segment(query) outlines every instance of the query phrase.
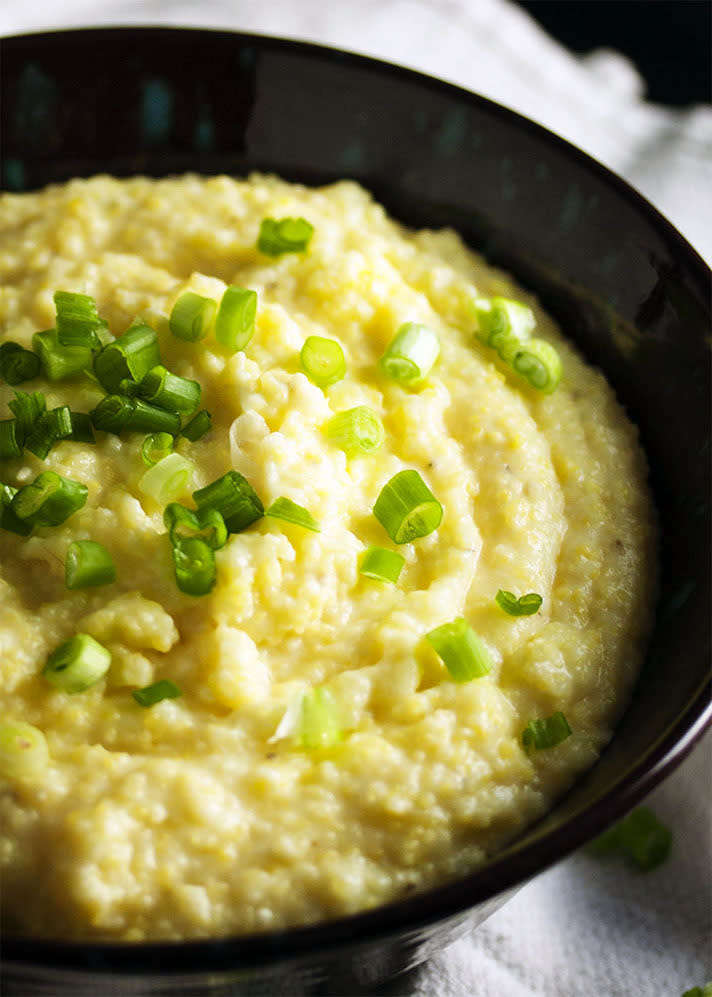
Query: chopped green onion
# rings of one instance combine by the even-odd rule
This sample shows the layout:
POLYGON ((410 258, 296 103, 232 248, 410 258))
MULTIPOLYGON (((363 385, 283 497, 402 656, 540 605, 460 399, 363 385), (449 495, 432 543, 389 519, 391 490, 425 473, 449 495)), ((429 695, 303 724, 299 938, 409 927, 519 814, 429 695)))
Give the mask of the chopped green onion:
POLYGON ((511 592, 499 589, 497 593, 496 598, 496 602, 505 613, 512 616, 526 616, 535 614, 540 608, 542 604, 542 596, 536 593, 528 593, 518 598, 511 592))
POLYGON ((30 432, 33 426, 46 410, 46 403, 45 396, 40 392, 35 392, 31 394, 21 391, 15 391, 15 398, 8 403, 9 407, 17 419, 17 433, 18 439, 23 441, 30 432))
POLYGON ((466 682, 485 675, 490 671, 493 665, 492 656, 482 640, 464 618, 457 618, 451 622, 440 625, 427 633, 425 637, 443 661, 452 678, 457 682, 466 682))
POLYGON ((95 444, 95 439, 91 417, 88 413, 71 411, 71 423, 72 429, 71 434, 68 438, 75 442, 90 444, 95 444))
POLYGON ((289 217, 278 219, 267 217, 262 220, 257 243, 258 250, 267 255, 276 257, 288 253, 296 253, 306 251, 314 231, 313 227, 304 217, 294 218, 289 217))
POLYGON ((547 749, 556 746, 572 734, 568 723, 563 713, 557 712, 546 718, 534 719, 528 723, 522 734, 522 743, 528 755, 536 750, 547 749))
POLYGON ((370 408, 362 405, 335 414, 329 421, 326 427, 328 438, 350 457, 372 453, 379 449, 383 442, 385 435, 382 422, 377 413, 370 408))
POLYGON ((222 548, 227 541, 228 531, 223 518, 218 510, 208 505, 195 511, 188 508, 178 503, 171 503, 165 507, 163 518, 170 539, 173 544, 188 538, 197 538, 203 540, 214 550, 222 548))
POLYGON ((231 470, 205 487, 194 492, 193 498, 199 508, 211 507, 217 509, 223 517, 229 532, 234 533, 240 532, 264 515, 264 508, 256 492, 246 479, 237 470, 231 470))
POLYGON ((137 382, 130 378, 122 378, 118 386, 116 393, 123 396, 132 397, 137 397, 140 393, 140 382, 137 382))
POLYGON ((388 376, 397 381, 414 384, 423 380, 431 370, 440 353, 440 343, 436 333, 424 325, 406 321, 400 328, 379 361, 380 368, 388 376))
POLYGON ((17 420, 13 417, 12 419, 0 420, 0 459, 9 459, 13 457, 21 456, 23 451, 17 437, 17 420))
POLYGON ((175 576, 178 587, 184 593, 197 596, 207 594, 212 590, 216 581, 216 572, 214 551, 208 543, 196 537, 189 537, 185 539, 179 539, 173 543, 173 552, 175 576))
POLYGON ((118 395, 107 395, 90 414, 94 427, 99 430, 119 434, 125 430, 149 433, 165 432, 175 436, 180 432, 180 416, 150 403, 141 398, 118 395))
POLYGON ((70 543, 66 553, 65 566, 65 583, 67 588, 72 590, 98 586, 113 583, 116 579, 116 569, 110 553, 101 543, 91 540, 77 540, 70 543))
POLYGON ((397 473, 383 487, 373 508, 373 513, 395 543, 400 544, 424 537, 439 527, 443 514, 442 506, 429 489, 418 472, 414 470, 408 469, 397 473))
POLYGON ((302 368, 312 382, 318 386, 324 388, 343 378, 346 371, 346 363, 342 347, 336 340, 315 336, 309 336, 305 341, 301 350, 300 357, 302 368))
POLYGON ((162 679, 140 689, 133 690, 132 695, 136 702, 143 707, 150 707, 163 700, 168 699, 177 698, 181 696, 182 692, 176 684, 168 679, 162 679))
POLYGON ((298 731, 298 739, 302 746, 309 749, 329 748, 342 739, 342 732, 339 720, 337 704, 329 691, 322 687, 316 687, 303 694, 301 705, 301 713, 298 731))
POLYGON ((82 373, 91 371, 95 355, 89 347, 81 346, 66 346, 59 343, 56 329, 50 329, 33 334, 33 348, 39 356, 42 368, 46 377, 52 381, 59 381, 82 373))
POLYGON ((96 329, 107 325, 98 315, 94 298, 84 294, 62 291, 56 291, 53 296, 56 309, 56 326, 58 342, 63 346, 81 347, 95 349, 101 345, 96 329))
POLYGON ((479 299, 474 302, 478 322, 477 339, 499 350, 499 343, 510 335, 520 342, 529 338, 536 324, 534 313, 529 306, 517 300, 494 296, 492 299, 479 299))
POLYGON ((215 337, 219 343, 234 352, 245 349, 254 332, 257 303, 257 293, 253 290, 247 289, 234 285, 229 285, 222 296, 215 321, 215 337))
POLYGON ((170 433, 160 432, 147 435, 143 442, 141 450, 141 454, 143 462, 146 467, 151 467, 157 463, 173 451, 174 442, 174 438, 170 433))
POLYGON ((212 426, 211 417, 208 411, 203 409, 196 414, 181 430, 181 435, 194 442, 198 440, 210 430, 212 426))
POLYGON ((194 412, 200 402, 201 388, 199 382, 173 374, 161 365, 157 365, 145 374, 139 385, 139 394, 149 402, 159 407, 173 412, 190 413, 194 412))
POLYGON ((41 366, 40 358, 37 354, 22 347, 18 343, 7 341, 0 346, 0 377, 12 386, 34 378, 39 374, 41 366))
POLYGON ((303 507, 297 504, 287 497, 278 497, 265 511, 264 515, 291 523, 317 533, 321 530, 319 522, 303 507))
POLYGON ((359 569, 360 573, 365 576, 373 579, 395 583, 398 579, 406 559, 398 553, 378 546, 371 546, 364 552, 359 569))
POLYGON ((712 982, 708 982, 702 986, 695 986, 685 991, 682 995, 682 997, 712 997, 712 982))
POLYGON ((78 633, 55 649, 49 657, 42 673, 51 684, 65 692, 72 694, 85 691, 101 679, 108 671, 111 661, 111 653, 90 635, 85 633, 78 633))
POLYGON ((19 518, 10 507, 11 502, 18 489, 5 483, 0 485, 0 528, 4 529, 22 536, 26 536, 30 534, 32 530, 32 525, 27 523, 19 518))
POLYGON ((513 369, 528 381, 531 386, 544 393, 550 393, 554 391, 560 382, 562 375, 562 364, 558 353, 554 347, 544 340, 532 338, 519 346, 511 362, 513 369))
POLYGON ((88 489, 84 484, 64 477, 53 471, 44 471, 37 476, 33 482, 20 488, 11 500, 10 509, 22 520, 32 526, 58 526, 85 505, 88 489))
POLYGON ((216 301, 191 291, 186 291, 178 297, 173 307, 169 320, 169 326, 173 335, 180 339, 193 342, 201 340, 206 336, 214 321, 217 309, 216 301))
POLYGON ((49 762, 49 752, 47 742, 43 732, 33 725, 23 722, 5 722, 0 725, 0 773, 9 778, 34 779, 43 774, 49 762))
POLYGON ((128 328, 121 337, 105 345, 95 357, 93 363, 94 373, 105 390, 111 394, 118 392, 122 381, 126 380, 140 382, 149 370, 160 364, 160 352, 157 334, 150 326, 142 322, 137 322, 128 328))
POLYGON ((621 821, 611 827, 588 846, 590 851, 596 853, 621 852, 640 869, 646 871, 656 867, 667 859, 672 843, 672 834, 669 828, 664 825, 649 808, 642 806, 633 810, 621 821))
POLYGON ((48 411, 44 412, 36 421, 24 442, 25 448, 43 461, 56 441, 71 437, 73 431, 71 411, 68 406, 60 406, 48 411))
POLYGON ((190 483, 195 469, 194 464, 178 453, 172 452, 145 471, 138 483, 139 490, 159 503, 163 505, 178 498, 184 494, 190 483))

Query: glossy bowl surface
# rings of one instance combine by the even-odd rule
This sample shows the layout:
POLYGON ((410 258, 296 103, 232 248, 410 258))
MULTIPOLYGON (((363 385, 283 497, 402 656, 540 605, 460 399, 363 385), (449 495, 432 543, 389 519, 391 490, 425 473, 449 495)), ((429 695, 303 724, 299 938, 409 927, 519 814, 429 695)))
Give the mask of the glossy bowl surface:
POLYGON ((316 46, 218 31, 156 28, 120 28, 57 32, 2 40, 2 183, 7 190, 22 190, 97 172, 161 175, 186 171, 243 175, 256 168, 313 184, 350 176, 370 188, 392 214, 411 226, 453 226, 475 248, 534 290, 591 361, 602 367, 641 430, 662 525, 662 590, 651 651, 631 704, 603 758, 554 810, 485 868, 427 893, 357 916, 287 932, 182 944, 87 945, 9 937, 2 942, 6 992, 68 994, 247 994, 358 993, 408 968, 492 913, 523 883, 588 840, 631 807, 681 761, 712 718, 710 699, 710 270, 668 222, 619 178, 541 127, 478 96, 402 68, 316 46))

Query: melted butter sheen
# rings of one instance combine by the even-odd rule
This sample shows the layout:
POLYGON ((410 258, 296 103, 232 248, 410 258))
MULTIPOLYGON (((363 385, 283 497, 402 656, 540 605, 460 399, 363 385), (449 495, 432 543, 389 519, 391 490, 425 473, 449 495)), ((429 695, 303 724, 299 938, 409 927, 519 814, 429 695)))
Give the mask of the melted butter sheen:
MULTIPOLYGON (((53 326, 55 289, 89 293, 117 335, 140 313, 157 327, 165 366, 200 383, 214 427, 203 439, 177 447, 196 467, 189 495, 234 467, 247 477, 266 506, 282 495, 307 509, 322 526, 319 534, 265 517, 217 551, 218 581, 210 595, 193 599, 176 589, 161 509, 139 490, 142 436, 99 435, 96 447, 60 442, 42 463, 30 454, 9 463, 10 484, 24 484, 47 467, 88 485, 88 503, 64 524, 23 538, 3 533, 0 703, 3 718, 39 727, 46 737, 50 762, 36 778, 2 780, 3 923, 37 935, 124 939, 200 937, 302 924, 365 909, 475 867, 538 815, 597 757, 627 699, 640 661, 654 589, 654 517, 637 437, 600 373, 586 366, 533 299, 467 249, 452 231, 414 233, 395 223, 353 182, 311 190, 269 177, 118 181, 104 176, 0 199, 1 336, 30 347, 33 332, 53 326), (557 346, 565 373, 555 394, 542 396, 500 366, 495 353, 474 339, 473 297, 515 296, 535 309, 536 335, 557 346), (369 545, 394 547, 371 511, 384 483, 404 467, 416 469, 445 509, 437 531, 399 549, 406 561, 396 586, 361 577, 358 560, 369 545), (210 335, 198 345, 171 338, 164 319, 185 289, 219 300, 228 282, 258 291, 257 329, 245 352, 229 355, 210 335), (70 696, 50 687, 40 675, 49 652, 77 631, 89 633, 112 652, 109 674, 84 694, 70 696), (322 685, 339 705, 344 737, 329 749, 308 750, 274 734, 295 696, 322 685), (378 359, 404 321, 428 325, 441 339, 440 359, 422 385, 406 389, 379 373, 378 359), (458 685, 423 638, 428 630, 458 617, 465 617, 490 650, 494 666, 487 676, 458 685), (382 418, 386 440, 377 454, 349 459, 325 437, 324 426, 335 413, 361 404, 382 418), (69 593, 64 586, 65 548, 77 537, 104 543, 117 565, 116 584, 69 593), (299 352, 307 335, 338 339, 348 363, 346 378, 322 391, 300 372, 299 352), (315 228, 308 252, 269 258, 255 249, 262 218, 305 217, 315 228), (520 736, 529 720, 563 711, 574 734, 555 748, 526 756, 520 736), (544 596, 535 616, 508 618, 493 601, 498 589, 544 596), (132 700, 131 689, 169 677, 184 694, 144 710, 132 700)), ((89 380, 51 385, 40 379, 21 388, 46 391, 48 404, 89 411, 101 395, 89 380)), ((1 385, 2 419, 14 389, 1 385)))

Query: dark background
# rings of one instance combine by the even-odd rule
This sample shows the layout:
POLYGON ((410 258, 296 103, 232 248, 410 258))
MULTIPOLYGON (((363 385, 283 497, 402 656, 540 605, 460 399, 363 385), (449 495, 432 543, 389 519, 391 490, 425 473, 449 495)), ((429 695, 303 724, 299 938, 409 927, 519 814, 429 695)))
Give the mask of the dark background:
POLYGON ((712 103, 712 0, 519 0, 520 5, 551 35, 575 53, 583 54, 600 47, 614 48, 630 58, 646 81, 646 98, 654 102, 681 107, 700 102, 712 103))

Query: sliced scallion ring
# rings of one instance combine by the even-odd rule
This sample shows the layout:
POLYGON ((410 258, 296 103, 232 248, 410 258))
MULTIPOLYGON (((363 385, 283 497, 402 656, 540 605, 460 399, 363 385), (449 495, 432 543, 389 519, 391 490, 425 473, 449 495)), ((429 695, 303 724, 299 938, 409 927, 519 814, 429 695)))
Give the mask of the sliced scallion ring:
POLYGON ((87 539, 73 541, 67 549, 65 561, 65 583, 67 588, 72 590, 105 585, 112 583, 116 580, 116 568, 112 557, 108 550, 99 542, 87 539))
POLYGON ((308 749, 328 748, 339 742, 343 737, 337 704, 330 692, 322 687, 316 687, 303 694, 301 705, 301 713, 298 730, 298 739, 302 746, 308 749))
POLYGON ((225 291, 219 305, 215 323, 215 338, 222 345, 233 352, 245 349, 254 333, 257 304, 257 293, 253 290, 247 289, 234 285, 229 285, 225 291))
POLYGON ((437 334, 426 326, 418 323, 406 322, 400 328, 379 361, 380 368, 388 377, 403 383, 415 384, 421 381, 428 375, 439 355, 440 343, 437 334))
POLYGON ((313 532, 320 532, 321 528, 319 523, 308 510, 286 497, 278 497, 265 511, 264 516, 279 519, 297 525, 313 532))
POLYGON ((59 343, 56 328, 34 333, 32 342, 34 351, 38 355, 43 372, 50 381, 59 381, 92 370, 94 359, 94 353, 91 348, 84 346, 65 346, 59 343))
POLYGON ((374 514, 394 542, 398 544, 406 543, 426 536, 439 527, 443 516, 443 508, 415 469, 406 469, 395 474, 383 487, 373 508, 374 514))
POLYGON ((464 618, 458 618, 450 622, 445 623, 428 632, 425 637, 445 664, 452 678, 457 682, 466 682, 485 675, 491 670, 493 663, 491 654, 482 640, 464 618))
POLYGON ((148 325, 140 321, 134 323, 117 339, 105 345, 95 357, 93 363, 94 372, 101 385, 111 394, 119 392, 122 380, 140 382, 147 372, 160 363, 160 353, 157 333, 148 325))
POLYGON ((342 347, 336 340, 317 336, 310 336, 305 340, 300 353, 300 357, 302 368, 311 381, 319 387, 325 388, 343 378, 346 372, 346 362, 342 347))
POLYGON ((522 595, 518 598, 512 592, 499 589, 495 597, 497 603, 502 610, 509 615, 514 616, 526 616, 535 614, 540 609, 543 600, 541 595, 533 592, 522 595))
POLYGON ((56 326, 58 342, 63 346, 84 347, 94 350, 100 347, 100 341, 97 330, 107 324, 99 317, 94 299, 86 294, 57 290, 53 297, 56 309, 56 326))
POLYGON ((142 461, 146 467, 152 467, 173 451, 174 443, 174 438, 171 434, 164 432, 150 434, 146 436, 143 442, 141 450, 142 461))
POLYGON ((533 338, 521 344, 511 361, 511 365, 514 370, 528 381, 531 386, 544 393, 551 393, 556 389, 561 380, 562 374, 562 364, 558 353, 554 347, 544 340, 533 338))
POLYGON ((41 365, 40 357, 34 352, 25 349, 15 342, 7 341, 0 346, 0 378, 12 386, 32 379, 40 373, 41 365))
POLYGON ((9 778, 34 780, 44 773, 49 762, 49 751, 44 732, 29 723, 19 721, 0 723, 0 773, 9 778))
POLYGON ((548 717, 531 720, 522 733, 522 743, 527 754, 556 746, 571 735, 572 731, 563 713, 558 711, 548 717))
POLYGON ((85 633, 78 633, 55 649, 49 657, 42 673, 46 680, 59 689, 70 694, 84 692, 102 678, 108 670, 111 662, 111 653, 90 635, 85 633))
POLYGON ((314 231, 313 226, 304 218, 293 218, 289 217, 278 219, 267 217, 262 220, 258 237, 257 246, 258 250, 267 255, 276 257, 288 253, 296 253, 303 252, 307 249, 314 231))
POLYGON ((207 410, 203 409, 196 414, 181 430, 181 434, 192 442, 196 441, 206 434, 212 428, 211 415, 207 410))
POLYGON ((397 582, 405 562, 405 558, 398 553, 379 546, 371 546, 364 553, 361 559, 359 570, 360 574, 372 579, 394 583, 397 582))
POLYGON ((139 480, 138 485, 141 492, 155 500, 159 505, 164 505, 179 498, 188 490, 195 468, 193 463, 178 453, 172 452, 152 466, 147 469, 139 480))
POLYGON ((191 291, 186 291, 179 296, 174 305, 169 320, 170 330, 175 337, 186 341, 195 342, 203 339, 213 325, 218 306, 214 300, 191 291))
POLYGON ((172 681, 168 679, 161 679, 147 686, 132 691, 132 696, 136 702, 143 707, 148 708, 163 700, 177 698, 182 695, 181 689, 172 681))
POLYGON ((264 515, 264 508, 257 494, 248 481, 237 471, 231 470, 205 487, 193 492, 193 498, 199 508, 211 507, 216 509, 222 516, 228 529, 232 533, 240 532, 264 515))
POLYGON ((367 406, 361 405, 335 414, 326 425, 326 430, 329 440, 341 449, 350 457, 371 454, 380 448, 385 436, 383 424, 377 413, 367 406))
POLYGON ((203 540, 196 537, 189 537, 185 539, 177 539, 172 546, 176 582, 179 589, 186 594, 197 596, 208 594, 214 586, 217 578, 214 552, 211 546, 203 540))
POLYGON ((58 526, 85 505, 89 491, 83 483, 64 477, 53 471, 44 471, 37 476, 34 481, 18 490, 11 500, 10 509, 29 526, 58 526))
POLYGON ((170 540, 174 544, 182 540, 190 538, 197 538, 202 540, 215 550, 224 546, 228 538, 228 531, 223 518, 218 510, 208 505, 195 511, 177 503, 173 502, 165 507, 163 518, 170 540))

